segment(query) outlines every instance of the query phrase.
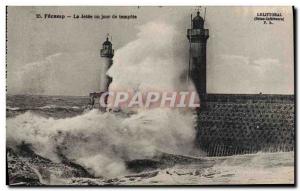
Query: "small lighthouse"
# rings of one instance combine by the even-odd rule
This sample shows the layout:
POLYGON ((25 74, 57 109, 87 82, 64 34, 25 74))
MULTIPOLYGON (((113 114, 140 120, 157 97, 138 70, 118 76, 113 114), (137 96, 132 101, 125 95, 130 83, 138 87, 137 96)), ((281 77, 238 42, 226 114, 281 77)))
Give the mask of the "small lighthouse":
POLYGON ((90 93, 90 106, 93 108, 98 105, 99 105, 98 108, 103 111, 106 111, 106 108, 100 104, 100 99, 102 94, 105 95, 104 100, 103 100, 107 105, 107 101, 108 95, 103 94, 103 93, 107 93, 108 91, 109 86, 112 81, 112 78, 106 74, 109 68, 112 66, 113 62, 114 51, 112 47, 112 43, 109 40, 108 36, 107 35, 106 41, 102 44, 102 48, 100 51, 100 56, 105 59, 101 62, 101 66, 102 70, 101 71, 102 73, 98 75, 101 75, 99 87, 97 91, 97 92, 90 93))
POLYGON ((202 101, 205 99, 207 93, 206 84, 206 48, 207 40, 209 37, 209 30, 204 28, 205 18, 205 16, 206 8, 204 14, 204 19, 200 16, 200 12, 198 11, 196 16, 193 19, 191 14, 191 29, 187 29, 187 37, 189 40, 190 48, 189 67, 187 77, 188 75, 188 79, 190 79, 194 82, 197 92, 199 96, 202 101))
POLYGON ((102 48, 100 51, 100 56, 104 58, 104 63, 102 63, 103 65, 100 86, 100 92, 107 92, 108 90, 109 85, 112 81, 112 78, 107 75, 106 74, 108 70, 111 66, 113 64, 113 60, 112 59, 114 55, 114 51, 112 47, 112 43, 110 42, 108 37, 107 37, 105 42, 102 44, 102 48))

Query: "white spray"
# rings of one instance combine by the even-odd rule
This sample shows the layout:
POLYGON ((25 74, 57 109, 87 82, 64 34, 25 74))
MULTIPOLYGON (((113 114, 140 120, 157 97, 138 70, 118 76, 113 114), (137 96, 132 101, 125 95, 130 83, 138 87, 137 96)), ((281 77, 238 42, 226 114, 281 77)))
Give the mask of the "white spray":
MULTIPOLYGON (((189 154, 193 151, 193 147, 196 133, 194 128, 195 118, 192 112, 184 110, 173 110, 166 108, 155 108, 157 109, 143 110, 127 118, 121 117, 113 113, 104 113, 94 110, 79 116, 71 118, 61 119, 44 118, 33 113, 29 112, 7 120, 7 146, 14 147, 24 142, 32 145, 32 149, 37 153, 54 161, 59 161, 58 151, 68 158, 83 166, 91 173, 96 176, 103 176, 112 177, 126 173, 125 161, 134 159, 149 158, 153 157, 158 151, 179 154, 189 154)), ((128 89, 132 91, 137 88, 141 91, 147 91, 151 88, 158 89, 163 91, 178 90, 184 87, 180 80, 181 76, 185 69, 186 65, 181 54, 182 47, 176 45, 174 42, 184 38, 179 35, 174 27, 164 23, 158 23, 152 22, 140 27, 140 31, 136 40, 131 42, 116 52, 114 64, 108 72, 113 79, 110 89, 128 89), (155 38, 152 34, 159 34, 161 38, 155 38)))

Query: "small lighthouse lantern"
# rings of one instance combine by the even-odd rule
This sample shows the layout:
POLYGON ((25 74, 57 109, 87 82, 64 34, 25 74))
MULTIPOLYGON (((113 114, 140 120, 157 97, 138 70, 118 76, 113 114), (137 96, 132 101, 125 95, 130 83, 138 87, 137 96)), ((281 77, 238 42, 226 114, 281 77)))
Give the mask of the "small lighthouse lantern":
POLYGON ((112 47, 112 43, 109 40, 109 35, 108 33, 106 40, 102 45, 102 49, 100 51, 100 56, 102 57, 113 58, 114 54, 114 51, 112 47))

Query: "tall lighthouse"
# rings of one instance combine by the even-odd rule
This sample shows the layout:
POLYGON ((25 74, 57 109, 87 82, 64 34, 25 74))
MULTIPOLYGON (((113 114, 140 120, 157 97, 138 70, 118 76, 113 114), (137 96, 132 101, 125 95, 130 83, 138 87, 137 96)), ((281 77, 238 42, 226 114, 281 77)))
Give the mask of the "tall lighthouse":
MULTIPOLYGON (((209 30, 204 28, 205 19, 200 16, 200 12, 198 11, 196 16, 193 19, 191 14, 191 29, 187 29, 187 38, 189 39, 190 47, 189 69, 188 70, 188 79, 192 79, 195 85, 197 92, 199 96, 202 101, 205 99, 207 93, 206 84, 206 50, 207 40, 209 36, 209 30)), ((204 14, 204 18, 205 18, 205 12, 204 14)))

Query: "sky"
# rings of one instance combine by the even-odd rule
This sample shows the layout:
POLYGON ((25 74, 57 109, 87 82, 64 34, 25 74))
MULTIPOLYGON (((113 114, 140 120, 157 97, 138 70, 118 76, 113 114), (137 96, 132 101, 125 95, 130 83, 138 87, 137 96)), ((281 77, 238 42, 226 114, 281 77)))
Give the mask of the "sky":
MULTIPOLYGON (((66 95, 84 96, 99 89, 101 71, 103 60, 100 56, 100 50, 108 32, 112 37, 112 41, 115 54, 113 73, 122 77, 117 80, 123 81, 126 76, 127 68, 119 67, 123 61, 127 63, 134 57, 134 63, 130 67, 136 67, 134 71, 142 71, 141 74, 147 74, 146 78, 155 86, 157 76, 160 62, 165 75, 176 76, 171 74, 178 68, 183 70, 188 64, 188 40, 186 36, 186 31, 190 26, 190 14, 196 12, 197 7, 91 7, 8 7, 7 26, 7 94, 66 95), (37 19, 36 14, 49 14, 71 15, 75 14, 136 15, 138 19, 108 19, 104 20, 94 19, 37 19), (163 64, 164 58, 170 64, 163 64), (175 35, 169 38, 165 34, 175 35), (159 62, 153 58, 160 58, 159 62)), ((207 7, 205 27, 209 30, 210 35, 207 44, 207 93, 239 93, 256 94, 261 92, 267 94, 294 94, 293 18, 291 7, 207 7), (254 17, 260 12, 274 12, 281 13, 285 21, 272 24, 264 24, 260 21, 254 21, 254 17)), ((131 81, 133 77, 128 77, 131 81)))

